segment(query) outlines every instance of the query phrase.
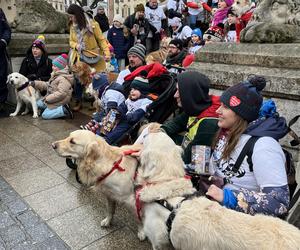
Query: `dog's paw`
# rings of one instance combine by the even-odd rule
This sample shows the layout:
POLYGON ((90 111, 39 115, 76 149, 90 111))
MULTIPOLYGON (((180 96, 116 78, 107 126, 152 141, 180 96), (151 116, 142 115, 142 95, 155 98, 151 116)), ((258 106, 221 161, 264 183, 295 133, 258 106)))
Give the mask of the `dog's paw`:
POLYGON ((38 114, 33 114, 32 118, 33 117, 34 118, 38 118, 39 117, 38 114))
POLYGON ((12 113, 8 116, 13 117, 17 116, 17 113, 12 113))
POLYGON ((145 233, 143 229, 140 229, 138 232, 137 236, 140 241, 144 241, 146 238, 146 237, 145 233))
POLYGON ((103 227, 107 227, 110 226, 111 220, 108 218, 106 218, 102 220, 100 224, 102 228, 103 227))
POLYGON ((30 112, 27 111, 25 111, 21 113, 22 116, 26 115, 30 112))

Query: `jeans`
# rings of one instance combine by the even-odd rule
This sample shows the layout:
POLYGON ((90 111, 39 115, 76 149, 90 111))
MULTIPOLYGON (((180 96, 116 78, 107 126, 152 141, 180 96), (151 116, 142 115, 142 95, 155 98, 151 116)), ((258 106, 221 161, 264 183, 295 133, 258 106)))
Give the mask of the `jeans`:
POLYGON ((148 54, 159 49, 160 44, 160 40, 158 39, 156 39, 152 37, 153 38, 147 38, 146 40, 146 44, 147 54, 148 54))
MULTIPOLYGON (((7 78, 7 66, 6 62, 3 62, 4 63, 0 63, 1 64, 0 71, 0 103, 4 103, 6 101, 8 93, 7 82, 6 84, 7 78)), ((3 57, 1 54, 0 57, 0 62, 2 62, 2 57, 1 59, 2 56, 4 61, 4 52, 0 51, 0 53, 3 53, 3 57)))
POLYGON ((47 108, 47 106, 42 100, 38 100, 37 103, 38 108, 42 110, 42 118, 45 119, 52 119, 64 117, 66 116, 63 109, 63 106, 60 106, 56 108, 52 109, 47 108))
POLYGON ((82 100, 83 92, 84 89, 81 83, 78 78, 75 77, 74 90, 74 97, 75 101, 79 101, 78 102, 82 100))
POLYGON ((124 70, 125 68, 125 59, 124 58, 122 59, 117 59, 119 70, 120 71, 124 70))
POLYGON ((192 30, 196 28, 197 16, 198 15, 190 15, 188 16, 189 20, 189 25, 192 30))

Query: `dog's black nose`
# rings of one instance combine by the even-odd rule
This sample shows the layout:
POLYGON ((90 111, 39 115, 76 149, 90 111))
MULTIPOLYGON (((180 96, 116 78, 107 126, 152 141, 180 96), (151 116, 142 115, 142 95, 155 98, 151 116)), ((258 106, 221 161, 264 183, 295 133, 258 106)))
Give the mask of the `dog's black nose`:
POLYGON ((57 149, 57 147, 56 143, 52 143, 51 145, 53 149, 57 149))

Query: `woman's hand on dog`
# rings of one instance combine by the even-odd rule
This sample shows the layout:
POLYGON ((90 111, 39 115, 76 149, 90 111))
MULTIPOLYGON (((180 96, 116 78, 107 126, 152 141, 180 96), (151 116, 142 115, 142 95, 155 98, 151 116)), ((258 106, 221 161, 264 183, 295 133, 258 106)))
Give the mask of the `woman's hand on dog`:
POLYGON ((215 185, 213 184, 211 185, 210 185, 207 192, 206 191, 206 195, 210 196, 210 197, 219 202, 222 203, 224 198, 223 192, 224 191, 215 185))

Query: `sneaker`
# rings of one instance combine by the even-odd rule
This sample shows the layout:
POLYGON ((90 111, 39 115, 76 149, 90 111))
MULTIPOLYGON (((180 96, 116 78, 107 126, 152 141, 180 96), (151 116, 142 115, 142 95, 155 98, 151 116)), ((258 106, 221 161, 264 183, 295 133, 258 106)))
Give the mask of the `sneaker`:
POLYGON ((63 110, 67 118, 73 119, 74 117, 74 116, 71 110, 69 105, 68 104, 64 104, 66 105, 63 105, 63 110))

